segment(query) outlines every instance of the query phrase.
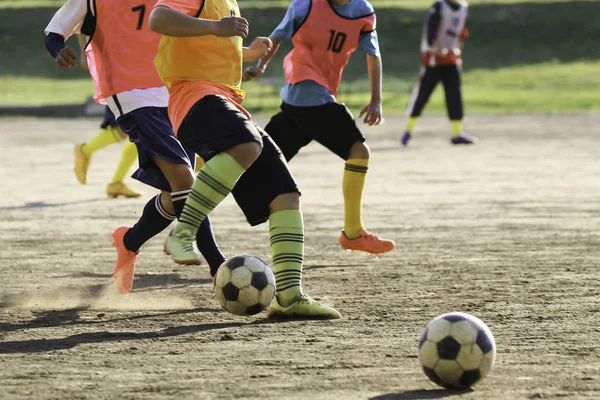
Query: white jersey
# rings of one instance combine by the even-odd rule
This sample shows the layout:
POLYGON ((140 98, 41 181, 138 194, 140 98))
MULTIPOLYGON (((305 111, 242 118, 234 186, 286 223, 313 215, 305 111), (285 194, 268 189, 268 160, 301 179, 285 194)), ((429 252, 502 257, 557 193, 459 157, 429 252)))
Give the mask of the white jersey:
POLYGON ((468 2, 461 0, 458 1, 458 7, 455 11, 445 0, 438 0, 440 11, 440 24, 437 32, 437 36, 431 46, 428 45, 427 38, 427 23, 423 30, 421 46, 421 51, 424 52, 429 50, 438 51, 445 49, 451 52, 458 49, 461 34, 466 22, 468 14, 468 2))

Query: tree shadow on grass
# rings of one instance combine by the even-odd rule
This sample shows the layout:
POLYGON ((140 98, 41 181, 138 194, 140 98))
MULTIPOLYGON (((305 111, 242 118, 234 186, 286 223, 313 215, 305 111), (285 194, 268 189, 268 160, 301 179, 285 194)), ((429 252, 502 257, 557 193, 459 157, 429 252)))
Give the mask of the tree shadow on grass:
POLYGON ((402 392, 394 393, 390 393, 381 395, 370 398, 369 400, 407 400, 430 399, 435 399, 453 396, 457 396, 473 392, 473 389, 450 390, 442 389, 424 389, 422 390, 413 390, 402 392))

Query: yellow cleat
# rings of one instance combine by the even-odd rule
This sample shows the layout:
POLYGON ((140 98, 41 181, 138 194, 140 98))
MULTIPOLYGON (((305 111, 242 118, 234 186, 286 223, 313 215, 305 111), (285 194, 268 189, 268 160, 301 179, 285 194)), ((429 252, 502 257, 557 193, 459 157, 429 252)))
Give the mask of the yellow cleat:
POLYGON ((326 305, 320 303, 304 295, 302 295, 288 306, 284 307, 279 304, 277 296, 272 301, 268 309, 270 318, 290 318, 313 319, 337 319, 341 318, 341 314, 336 310, 326 305))
POLYGON ((89 167, 91 156, 84 153, 83 150, 84 143, 80 144, 77 144, 74 149, 75 161, 74 171, 77 179, 80 184, 87 184, 87 171, 89 167))
POLYGON ((108 184, 107 189, 106 187, 106 192, 109 197, 116 198, 122 196, 128 198, 136 198, 141 196, 141 194, 133 190, 123 183, 121 182, 119 183, 108 184))

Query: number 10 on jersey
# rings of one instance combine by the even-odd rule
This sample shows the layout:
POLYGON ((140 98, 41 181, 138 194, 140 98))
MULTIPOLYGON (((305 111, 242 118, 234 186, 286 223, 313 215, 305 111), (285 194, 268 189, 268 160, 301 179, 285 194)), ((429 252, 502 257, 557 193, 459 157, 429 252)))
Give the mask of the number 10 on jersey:
POLYGON ((340 53, 347 38, 347 36, 345 33, 336 31, 337 30, 330 30, 330 37, 328 45, 327 50, 332 51, 336 53, 340 53))

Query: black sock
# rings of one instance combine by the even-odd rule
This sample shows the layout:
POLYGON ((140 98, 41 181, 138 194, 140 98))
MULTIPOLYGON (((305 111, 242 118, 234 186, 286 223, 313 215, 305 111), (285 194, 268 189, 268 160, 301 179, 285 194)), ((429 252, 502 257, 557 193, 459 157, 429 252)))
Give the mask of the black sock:
POLYGON ((124 245, 129 251, 137 252, 144 243, 168 227, 176 217, 165 211, 160 201, 160 194, 150 200, 143 209, 142 215, 138 221, 126 234, 124 238, 124 245))
MULTIPOLYGON (((221 252, 215 239, 210 218, 207 216, 201 224, 196 234, 196 242, 198 249, 209 265, 211 276, 215 275, 220 265, 224 262, 226 258, 221 252)), ((191 190, 185 190, 171 193, 172 200, 176 216, 179 217, 181 214, 187 197, 191 190)))

